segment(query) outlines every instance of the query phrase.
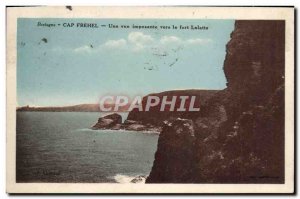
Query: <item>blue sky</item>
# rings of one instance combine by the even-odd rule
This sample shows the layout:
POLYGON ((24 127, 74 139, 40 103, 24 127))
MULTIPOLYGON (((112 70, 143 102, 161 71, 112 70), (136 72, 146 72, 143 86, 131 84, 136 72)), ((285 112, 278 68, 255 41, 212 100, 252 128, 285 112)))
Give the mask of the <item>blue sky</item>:
POLYGON ((225 46, 229 39, 234 26, 234 20, 175 20, 167 19, 163 20, 141 19, 18 19, 17 52, 17 92, 18 106, 28 105, 33 106, 59 106, 86 103, 97 103, 100 96, 107 94, 112 95, 125 95, 132 96, 177 89, 225 89, 226 82, 222 67, 225 57, 225 46), (208 26, 208 30, 167 30, 125 29, 93 28, 36 27, 39 21, 43 23, 85 22, 101 24, 132 25, 181 25, 188 26, 193 25, 208 26))

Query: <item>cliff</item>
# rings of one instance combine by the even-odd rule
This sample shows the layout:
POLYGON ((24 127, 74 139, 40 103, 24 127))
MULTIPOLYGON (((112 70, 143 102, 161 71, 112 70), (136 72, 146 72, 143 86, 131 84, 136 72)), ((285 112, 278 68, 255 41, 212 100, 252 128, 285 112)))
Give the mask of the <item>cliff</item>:
POLYGON ((118 129, 122 122, 122 118, 120 114, 115 113, 113 114, 107 115, 99 118, 97 123, 91 128, 95 130, 98 129, 118 129))
POLYGON ((145 183, 284 183, 284 84, 285 26, 284 21, 255 21, 237 20, 231 38, 226 47, 226 56, 223 69, 227 80, 227 88, 217 93, 205 103, 196 117, 175 120, 166 123, 159 137, 155 160, 150 174, 145 183))

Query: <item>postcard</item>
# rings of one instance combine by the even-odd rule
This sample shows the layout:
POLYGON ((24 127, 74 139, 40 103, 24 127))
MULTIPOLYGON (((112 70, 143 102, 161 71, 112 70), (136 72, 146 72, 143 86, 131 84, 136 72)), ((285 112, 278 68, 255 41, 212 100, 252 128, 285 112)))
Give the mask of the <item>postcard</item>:
POLYGON ((58 7, 45 6, 44 7, 7 7, 7 163, 7 193, 52 193, 147 194, 261 193, 294 193, 294 7, 76 7, 72 6, 58 7))

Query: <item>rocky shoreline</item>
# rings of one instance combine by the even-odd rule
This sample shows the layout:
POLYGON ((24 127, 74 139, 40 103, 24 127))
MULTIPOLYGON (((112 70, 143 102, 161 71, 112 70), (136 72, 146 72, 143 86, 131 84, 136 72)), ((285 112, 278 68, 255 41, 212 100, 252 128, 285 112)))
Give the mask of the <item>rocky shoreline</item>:
POLYGON ((121 115, 120 115, 116 113, 112 113, 114 114, 107 115, 99 118, 97 123, 93 126, 92 125, 91 129, 96 130, 119 130, 138 131, 142 131, 157 132, 157 133, 161 132, 162 128, 161 126, 153 125, 149 123, 147 123, 145 124, 139 121, 131 120, 125 120, 123 124, 121 115))
MULTIPOLYGON (((120 114, 115 113, 108 115, 99 118, 97 123, 90 129, 97 130, 125 130, 132 131, 155 132, 161 132, 165 124, 175 120, 178 118, 190 118, 197 117, 198 113, 197 111, 193 112, 187 111, 160 111, 161 102, 156 106, 150 107, 149 111, 141 111, 137 108, 136 108, 129 112, 127 119, 122 123, 122 118, 120 114)), ((142 104, 142 108, 146 106, 147 98, 150 96, 156 96, 161 99, 166 95, 169 99, 175 96, 189 96, 187 97, 195 96, 196 98, 195 107, 200 107, 204 105, 207 100, 214 96, 219 90, 205 90, 189 89, 187 90, 175 90, 167 91, 159 93, 153 93, 143 97, 141 104, 142 104)), ((190 101, 185 101, 185 106, 189 107, 190 101)), ((180 104, 175 104, 175 107, 179 108, 180 104)))

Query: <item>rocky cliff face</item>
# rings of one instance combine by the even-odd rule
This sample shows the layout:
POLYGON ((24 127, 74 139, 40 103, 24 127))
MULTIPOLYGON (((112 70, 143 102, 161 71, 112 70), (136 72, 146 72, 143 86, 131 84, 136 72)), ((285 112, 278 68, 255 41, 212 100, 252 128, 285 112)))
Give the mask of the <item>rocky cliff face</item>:
POLYGON ((95 130, 100 129, 119 129, 121 125, 122 121, 122 116, 116 113, 115 113, 113 114, 108 115, 99 118, 97 123, 91 128, 95 130))
POLYGON ((285 26, 284 21, 247 21, 241 20, 235 22, 235 28, 227 45, 226 56, 224 63, 224 72, 227 79, 227 88, 217 93, 204 104, 198 116, 190 119, 179 119, 165 124, 158 140, 158 146, 153 167, 145 183, 284 183, 284 84, 285 26))

